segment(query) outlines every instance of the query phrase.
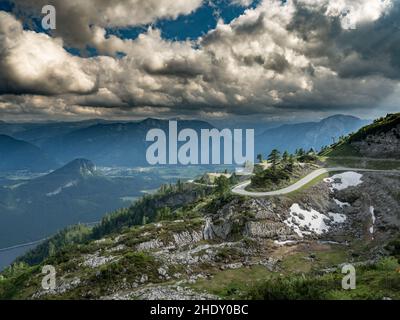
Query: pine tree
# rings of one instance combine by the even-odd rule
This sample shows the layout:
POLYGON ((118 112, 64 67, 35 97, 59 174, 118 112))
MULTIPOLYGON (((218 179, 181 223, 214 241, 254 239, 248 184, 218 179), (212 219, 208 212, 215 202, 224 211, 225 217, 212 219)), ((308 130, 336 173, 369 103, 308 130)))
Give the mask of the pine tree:
POLYGON ((297 157, 301 157, 305 155, 305 152, 303 148, 301 148, 296 151, 296 155, 297 157))
POLYGON ((172 213, 170 208, 168 207, 163 207, 157 211, 156 217, 156 221, 164 221, 173 220, 173 213, 172 213))
POLYGON ((268 157, 268 159, 271 163, 272 164, 272 168, 275 170, 281 159, 281 155, 279 151, 276 149, 274 149, 268 157))
POLYGON ((282 160, 286 163, 287 163, 289 159, 289 155, 288 151, 286 151, 283 153, 282 160))
POLYGON ((216 179, 216 186, 217 184, 216 190, 218 194, 218 195, 222 197, 226 195, 230 188, 229 181, 229 179, 224 176, 221 176, 216 179))
POLYGON ((49 242, 48 253, 50 257, 55 255, 56 253, 56 247, 53 242, 49 241, 51 242, 49 242))
POLYGON ((182 192, 183 190, 183 184, 181 180, 179 179, 177 182, 177 186, 178 192, 182 192))
POLYGON ((289 157, 287 167, 290 172, 293 172, 294 167, 295 163, 295 159, 294 155, 291 154, 289 157))

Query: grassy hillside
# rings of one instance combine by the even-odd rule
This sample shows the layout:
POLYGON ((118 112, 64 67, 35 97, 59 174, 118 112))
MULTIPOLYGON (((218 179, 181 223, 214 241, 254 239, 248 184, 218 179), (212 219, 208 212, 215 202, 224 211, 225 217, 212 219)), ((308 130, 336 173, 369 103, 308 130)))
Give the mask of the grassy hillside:
POLYGON ((349 142, 360 141, 364 139, 369 135, 377 135, 381 133, 385 133, 389 131, 393 128, 400 124, 400 112, 395 114, 390 114, 383 118, 378 119, 374 121, 371 125, 366 126, 362 128, 356 133, 349 136, 349 142))
POLYGON ((168 211, 170 216, 166 219, 192 218, 196 215, 192 212, 192 207, 200 200, 210 193, 210 189, 206 187, 189 184, 178 183, 177 185, 166 186, 162 186, 156 194, 144 196, 128 208, 119 209, 110 214, 106 215, 98 226, 91 228, 81 225, 70 227, 62 231, 19 259, 19 261, 31 265, 40 263, 50 256, 62 251, 68 250, 74 247, 94 241, 113 234, 118 234, 131 227, 158 221, 160 215, 164 214, 163 219, 168 215, 164 212, 168 211))
MULTIPOLYGON (((362 128, 355 133, 351 134, 347 137, 343 137, 336 143, 328 147, 323 149, 320 154, 321 156, 330 157, 362 157, 362 155, 359 151, 354 145, 355 142, 359 142, 365 139, 371 135, 377 135, 388 132, 400 124, 400 112, 395 114, 389 114, 385 117, 375 120, 373 123, 362 128)), ((400 136, 396 138, 400 138, 400 136)))

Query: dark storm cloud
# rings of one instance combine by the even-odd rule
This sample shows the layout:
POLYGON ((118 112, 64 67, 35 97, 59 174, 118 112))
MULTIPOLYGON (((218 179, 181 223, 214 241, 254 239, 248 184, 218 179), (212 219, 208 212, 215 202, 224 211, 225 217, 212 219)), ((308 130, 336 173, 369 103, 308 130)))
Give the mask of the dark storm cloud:
MULTIPOLYGON (((133 40, 107 35, 105 28, 145 24, 163 17, 172 19, 182 14, 188 14, 200 6, 203 1, 150 1, 145 4, 138 0, 111 2, 105 1, 61 1, 52 1, 58 8, 58 28, 52 37, 31 31, 23 30, 21 24, 11 15, 4 13, 0 23, 0 64, 4 71, 0 76, 0 92, 6 94, 0 102, 0 113, 18 110, 26 114, 38 112, 49 117, 70 116, 109 116, 133 113, 142 114, 187 114, 209 114, 217 116, 259 114, 278 116, 298 110, 329 112, 348 110, 371 110, 394 94, 399 86, 400 66, 400 30, 397 23, 400 17, 400 5, 398 1, 364 0, 331 1, 327 0, 301 0, 293 1, 265 0, 228 24, 219 20, 217 27, 195 41, 174 41, 163 39, 160 30, 150 28, 133 40), (86 58, 70 55, 63 47, 71 45, 80 48, 91 46, 100 54, 96 57, 86 58), (356 21, 356 30, 345 29, 343 11, 349 9, 349 17, 356 21), (15 94, 25 94, 16 107, 15 94)), ((17 11, 20 17, 28 17, 37 6, 48 1, 19 1, 17 11)))
POLYGON ((157 68, 153 68, 150 66, 144 66, 144 71, 152 75, 177 77, 184 78, 194 78, 202 74, 204 70, 200 69, 202 68, 194 63, 197 61, 189 61, 185 59, 180 60, 173 58, 172 60, 166 61, 162 67, 157 68))

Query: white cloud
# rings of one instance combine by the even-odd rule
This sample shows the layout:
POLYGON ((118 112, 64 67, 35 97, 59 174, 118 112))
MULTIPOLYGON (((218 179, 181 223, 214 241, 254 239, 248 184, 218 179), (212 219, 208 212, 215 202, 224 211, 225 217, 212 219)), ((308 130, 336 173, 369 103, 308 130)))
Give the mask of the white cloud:
MULTIPOLYGON (((256 8, 246 10, 244 14, 228 24, 220 21, 215 29, 195 41, 170 41, 162 38, 159 30, 150 28, 134 40, 106 36, 105 28, 111 25, 122 26, 148 22, 161 17, 175 17, 180 14, 187 14, 199 6, 201 1, 176 2, 171 7, 165 6, 169 2, 150 2, 143 8, 135 1, 121 1, 113 8, 105 1, 96 2, 99 10, 93 10, 94 1, 88 1, 74 7, 75 1, 56 2, 67 11, 62 13, 61 22, 73 8, 79 8, 81 15, 70 19, 78 28, 93 23, 92 27, 73 33, 75 26, 57 31, 64 41, 84 44, 88 42, 99 51, 112 55, 116 52, 123 52, 127 55, 121 59, 102 56, 90 59, 70 56, 62 47, 62 41, 45 35, 21 30, 21 25, 13 23, 16 29, 1 27, 7 35, 17 34, 17 45, 12 48, 5 41, 0 41, 0 48, 6 47, 7 59, 2 58, 0 63, 8 65, 6 77, 19 91, 39 93, 36 88, 45 88, 44 93, 60 93, 55 103, 59 111, 49 110, 49 117, 61 114, 75 115, 122 116, 137 114, 151 115, 151 109, 158 115, 179 114, 220 115, 261 113, 270 115, 292 113, 299 110, 325 112, 372 109, 398 89, 400 62, 397 54, 400 35, 390 23, 399 16, 392 1, 365 0, 349 1, 308 0, 288 1, 284 4, 278 0, 264 0, 256 8), (350 5, 359 27, 355 30, 341 29, 342 10, 350 5), (371 49, 372 43, 383 43, 389 35, 391 42, 371 49), (129 8, 138 8, 132 17, 127 14, 129 8), (104 18, 99 12, 115 17, 114 21, 104 18), (65 95, 74 91, 87 95, 65 95), (52 83, 44 81, 50 72, 52 83), (90 92, 96 84, 98 91, 90 92), (155 9, 149 13, 150 3, 155 9), (46 48, 45 53, 36 48, 46 48), (27 77, 20 76, 28 70, 27 77)), ((16 97, 7 96, 0 107, 3 111, 8 100, 9 106, 16 97)), ((27 98, 24 104, 29 113, 29 106, 36 106, 36 110, 43 110, 27 98)))
POLYGON ((152 23, 159 19, 175 19, 181 15, 187 15, 199 8, 202 4, 204 0, 116 0, 114 1, 104 0, 15 0, 16 5, 16 10, 20 15, 27 16, 40 16, 42 6, 49 4, 54 5, 57 11, 57 28, 54 34, 62 37, 69 45, 83 49, 89 44, 95 44, 99 45, 99 33, 106 28, 125 27, 139 26, 152 23))
POLYGON ((0 64, 2 72, 0 78, 0 92, 57 94, 66 93, 88 93, 94 89, 96 82, 95 77, 87 74, 84 70, 85 59, 73 57, 64 50, 60 39, 53 39, 46 35, 33 32, 34 31, 24 31, 21 24, 12 16, 4 12, 0 12, 0 41, 1 55, 0 64))

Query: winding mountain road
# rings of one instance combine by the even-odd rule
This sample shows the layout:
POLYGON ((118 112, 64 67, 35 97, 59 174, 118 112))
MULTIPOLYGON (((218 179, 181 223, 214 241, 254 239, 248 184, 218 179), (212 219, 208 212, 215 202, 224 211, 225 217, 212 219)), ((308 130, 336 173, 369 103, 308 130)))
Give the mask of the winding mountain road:
POLYGON ((278 190, 269 192, 252 192, 244 190, 251 184, 251 181, 246 181, 236 186, 232 189, 232 193, 244 196, 257 197, 276 196, 288 194, 298 190, 320 176, 332 172, 345 172, 349 171, 358 172, 376 172, 392 174, 400 174, 400 170, 381 170, 365 169, 361 169, 341 167, 335 167, 333 168, 322 168, 314 171, 294 184, 283 189, 278 190))

